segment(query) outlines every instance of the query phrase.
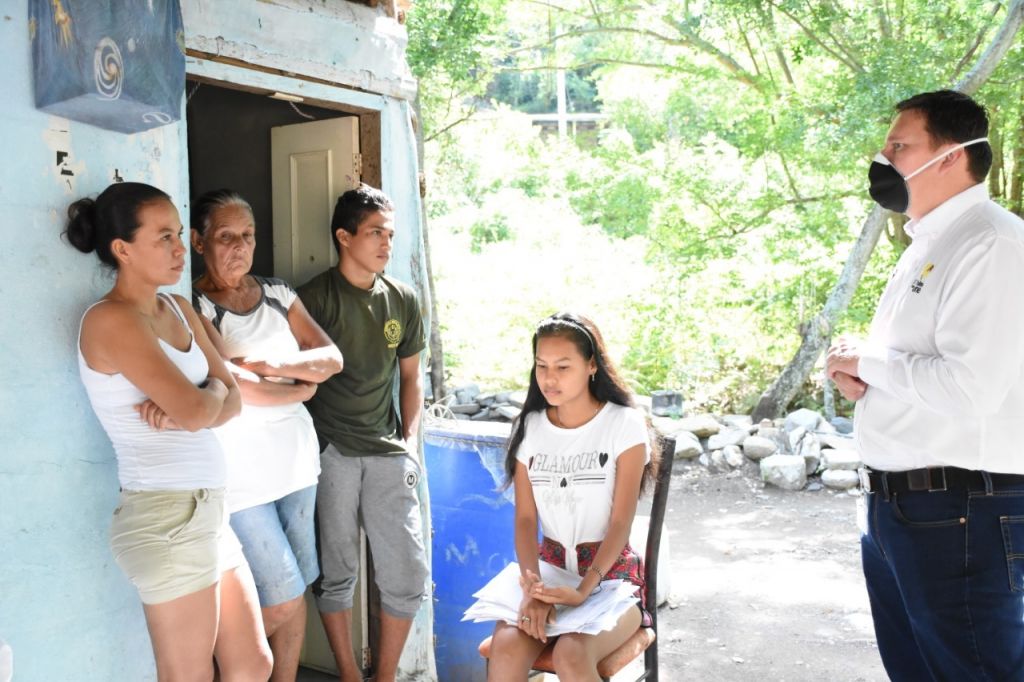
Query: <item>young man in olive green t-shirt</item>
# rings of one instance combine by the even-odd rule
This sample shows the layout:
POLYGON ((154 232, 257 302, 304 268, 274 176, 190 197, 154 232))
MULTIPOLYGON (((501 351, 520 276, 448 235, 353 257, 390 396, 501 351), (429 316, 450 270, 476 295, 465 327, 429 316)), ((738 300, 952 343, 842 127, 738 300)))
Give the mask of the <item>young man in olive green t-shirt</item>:
POLYGON ((375 662, 377 682, 392 682, 414 617, 424 597, 428 572, 416 488, 420 472, 414 448, 423 398, 419 354, 424 348, 424 332, 417 296, 410 287, 382 274, 390 256, 395 228, 393 206, 383 192, 364 186, 340 196, 330 225, 340 257, 339 267, 323 272, 297 290, 304 306, 340 349, 345 360, 344 370, 322 383, 308 405, 323 449, 317 499, 321 578, 314 586, 319 610, 343 681, 362 680, 351 646, 351 609, 358 570, 360 521, 366 532, 374 559, 376 583, 381 593, 382 642, 375 662), (395 375, 399 377, 399 406, 393 403, 395 375))

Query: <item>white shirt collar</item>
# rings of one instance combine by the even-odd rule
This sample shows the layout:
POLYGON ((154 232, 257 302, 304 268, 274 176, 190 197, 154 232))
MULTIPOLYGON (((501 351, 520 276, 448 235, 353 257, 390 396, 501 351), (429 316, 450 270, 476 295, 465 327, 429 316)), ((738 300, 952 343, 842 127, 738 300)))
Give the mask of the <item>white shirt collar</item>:
POLYGON ((931 235, 936 235, 946 226, 950 225, 961 215, 974 205, 989 200, 989 195, 985 183, 979 183, 951 197, 918 220, 911 220, 904 227, 905 233, 913 239, 931 235))

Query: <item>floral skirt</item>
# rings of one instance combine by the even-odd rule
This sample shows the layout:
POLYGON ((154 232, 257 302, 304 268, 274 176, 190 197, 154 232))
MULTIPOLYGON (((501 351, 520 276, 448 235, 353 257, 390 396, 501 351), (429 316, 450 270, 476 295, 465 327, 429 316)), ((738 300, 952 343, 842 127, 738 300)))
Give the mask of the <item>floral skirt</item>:
MULTIPOLYGON (((642 627, 652 627, 653 621, 647 609, 644 570, 643 563, 639 556, 627 542, 617 560, 605 575, 605 579, 620 579, 638 586, 637 595, 640 599, 639 607, 642 614, 642 627)), ((547 563, 564 569, 566 565, 565 547, 559 542, 544 536, 539 546, 539 558, 547 563)), ((591 565, 600 547, 601 542, 589 542, 576 545, 578 573, 583 576, 591 565)))

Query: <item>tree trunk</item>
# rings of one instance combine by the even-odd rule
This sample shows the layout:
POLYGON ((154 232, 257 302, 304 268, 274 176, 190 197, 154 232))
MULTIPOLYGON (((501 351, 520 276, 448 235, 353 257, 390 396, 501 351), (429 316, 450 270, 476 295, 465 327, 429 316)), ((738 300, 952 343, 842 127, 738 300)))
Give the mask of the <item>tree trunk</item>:
MULTIPOLYGON (((822 402, 824 417, 830 424, 836 415, 835 408, 835 399, 833 383, 827 375, 826 367, 822 371, 823 395, 823 402, 822 402)), ((831 338, 829 335, 824 342, 827 347, 831 342, 831 338)))
POLYGON ((997 198, 1004 196, 1003 167, 1004 160, 1003 153, 1003 138, 1000 128, 1000 110, 995 107, 990 107, 989 111, 990 127, 988 135, 992 156, 992 164, 988 179, 988 189, 990 197, 997 198))
POLYGON ((886 211, 876 205, 868 215, 837 282, 821 311, 804 325, 800 346, 795 356, 769 388, 762 395, 752 415, 755 424, 762 419, 780 416, 808 376, 831 336, 835 322, 848 306, 885 225, 886 211))
MULTIPOLYGON (((772 384, 762 395, 752 414, 755 424, 762 419, 780 416, 806 379, 825 348, 826 340, 832 333, 832 326, 849 304, 885 223, 883 210, 876 205, 866 218, 860 234, 837 282, 820 313, 809 321, 801 335, 801 344, 795 355, 772 384)), ((1009 6, 1003 23, 987 48, 970 71, 953 88, 969 95, 975 93, 994 70, 1010 47, 1024 19, 1024 0, 1013 0, 1009 6)))
POLYGON ((886 235, 891 245, 895 247, 899 254, 909 246, 911 239, 904 229, 909 219, 904 214, 900 214, 889 212, 887 216, 887 223, 890 227, 886 231, 886 235))
MULTIPOLYGON (((1012 173, 1008 180, 1009 209, 1019 216, 1024 217, 1024 200, 1022 196, 1024 188, 1024 124, 1018 128, 1013 141, 1011 154, 1012 160, 1012 173)), ((1024 112, 1024 85, 1021 86, 1021 94, 1020 110, 1024 112)))
POLYGON ((437 300, 433 274, 426 204, 427 187, 425 171, 425 149, 420 97, 418 93, 413 103, 416 120, 415 131, 419 172, 419 189, 421 200, 420 206, 430 305, 430 329, 428 345, 429 351, 429 369, 433 401, 438 402, 445 396, 443 347, 440 329, 437 300))
POLYGON ((1006 16, 1003 23, 986 50, 979 58, 975 66, 952 88, 966 94, 974 95, 991 74, 1012 45, 1016 34, 1024 21, 1024 0, 1013 0, 1008 7, 1006 16))

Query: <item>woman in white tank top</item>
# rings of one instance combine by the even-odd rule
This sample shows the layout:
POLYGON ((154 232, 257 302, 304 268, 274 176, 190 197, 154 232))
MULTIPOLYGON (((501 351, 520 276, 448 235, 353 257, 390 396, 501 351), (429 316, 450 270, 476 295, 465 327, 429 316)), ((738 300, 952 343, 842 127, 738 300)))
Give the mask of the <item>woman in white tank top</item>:
POLYGON ((115 447, 122 493, 111 529, 111 542, 116 561, 139 590, 154 651, 158 679, 213 679, 215 657, 221 680, 267 680, 272 663, 259 616, 253 583, 243 558, 222 549, 232 545, 230 531, 225 535, 225 458, 210 428, 224 423, 240 412, 240 393, 192 309, 182 298, 157 293, 158 287, 177 283, 183 271, 186 253, 179 216, 167 194, 142 183, 118 183, 110 186, 94 200, 82 199, 69 206, 65 236, 80 252, 93 252, 116 273, 114 287, 83 315, 78 347, 81 376, 94 410, 115 447))

